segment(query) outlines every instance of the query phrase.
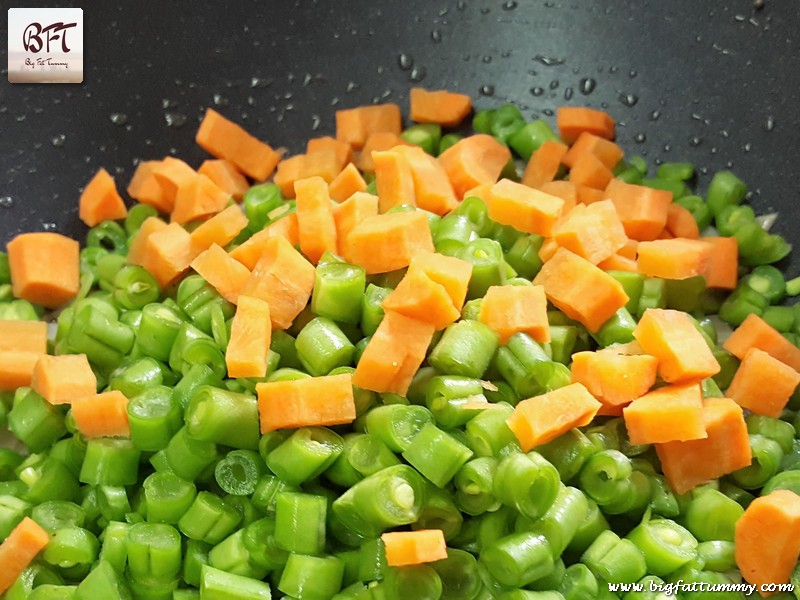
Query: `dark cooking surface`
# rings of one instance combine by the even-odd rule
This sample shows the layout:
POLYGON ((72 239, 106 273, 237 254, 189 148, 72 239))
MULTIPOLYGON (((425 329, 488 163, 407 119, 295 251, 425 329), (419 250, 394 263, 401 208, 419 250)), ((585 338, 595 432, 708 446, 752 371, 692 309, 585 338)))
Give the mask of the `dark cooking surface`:
MULTIPOLYGON (((546 113, 563 104, 605 107, 619 121, 618 140, 629 153, 644 153, 649 160, 689 160, 711 171, 729 165, 752 186, 756 210, 780 209, 783 217, 775 229, 800 244, 796 206, 800 198, 800 1, 766 0, 763 10, 754 10, 752 0, 681 0, 643 2, 639 0, 480 0, 394 1, 336 0, 290 2, 234 1, 141 1, 84 3, 86 76, 82 85, 10 85, 4 73, 0 85, 0 248, 17 232, 52 228, 76 236, 86 232, 76 215, 79 190, 100 165, 115 173, 123 190, 138 158, 157 158, 173 152, 196 166, 205 156, 192 140, 204 107, 213 106, 272 144, 300 152, 307 137, 334 133, 334 109, 379 100, 398 102, 406 114, 408 89, 414 84, 469 93, 478 108, 494 107, 508 100, 524 105, 526 115, 546 113)), ((43 5, 82 5, 51 0, 43 5)), ((700 176, 701 190, 709 178, 700 176)))

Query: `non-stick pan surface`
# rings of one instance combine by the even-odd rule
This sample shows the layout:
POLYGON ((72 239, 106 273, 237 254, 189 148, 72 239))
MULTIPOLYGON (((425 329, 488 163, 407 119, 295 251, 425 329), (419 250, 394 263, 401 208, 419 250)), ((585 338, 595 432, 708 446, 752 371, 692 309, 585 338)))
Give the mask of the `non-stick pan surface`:
POLYGON ((550 116, 559 105, 586 105, 608 110, 618 121, 618 139, 629 154, 641 154, 650 161, 690 160, 698 166, 701 192, 715 169, 731 168, 750 184, 757 211, 781 211, 776 230, 798 244, 800 235, 797 207, 800 196, 800 1, 768 0, 757 10, 751 0, 600 0, 406 0, 234 1, 186 0, 66 3, 52 0, 46 6, 83 6, 85 27, 85 79, 81 85, 14 85, 0 81, 0 248, 17 232, 52 229, 81 238, 86 231, 76 215, 79 190, 100 166, 108 168, 124 190, 137 159, 151 159, 174 153, 196 166, 205 154, 194 144, 194 132, 205 107, 212 106, 273 145, 301 152, 307 137, 334 133, 334 110, 376 101, 398 102, 406 112, 409 87, 447 88, 472 95, 477 108, 494 107, 509 101, 519 104, 526 115, 550 116))

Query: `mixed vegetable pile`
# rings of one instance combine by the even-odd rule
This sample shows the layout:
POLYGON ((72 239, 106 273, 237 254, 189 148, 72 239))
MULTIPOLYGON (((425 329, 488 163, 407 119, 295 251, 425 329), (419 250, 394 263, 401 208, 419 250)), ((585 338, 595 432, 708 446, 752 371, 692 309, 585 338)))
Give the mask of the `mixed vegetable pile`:
POLYGON ((126 191, 137 202, 128 210, 111 176, 101 168, 80 195, 80 217, 90 228, 85 247, 55 232, 20 234, 0 254, 0 421, 18 442, 0 450, 0 590, 6 600, 204 599, 570 600, 655 598, 677 592, 685 598, 779 592, 786 597, 800 580, 800 406, 800 310, 782 303, 800 292, 800 279, 787 281, 775 266, 791 248, 745 205, 747 186, 729 171, 715 174, 704 198, 691 193, 692 164, 665 163, 648 179, 648 164, 614 144, 614 121, 606 112, 580 107, 561 108, 556 133, 544 119, 528 122, 512 104, 474 114, 472 134, 446 133, 473 112, 467 95, 411 89, 411 126, 403 131, 399 106, 390 103, 337 111, 336 136, 311 139, 304 154, 286 157, 212 109, 207 111, 195 139, 213 157, 196 170, 176 157, 140 162, 126 191))

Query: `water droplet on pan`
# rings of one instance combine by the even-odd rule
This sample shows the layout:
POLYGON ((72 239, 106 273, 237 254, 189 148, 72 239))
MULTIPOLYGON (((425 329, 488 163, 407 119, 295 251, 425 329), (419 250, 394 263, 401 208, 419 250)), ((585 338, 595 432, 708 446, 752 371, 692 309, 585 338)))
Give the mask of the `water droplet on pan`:
POLYGON ((634 142, 639 143, 644 143, 647 139, 645 134, 643 133, 639 133, 634 136, 634 142))
POLYGON ((165 112, 164 117, 165 121, 168 127, 180 127, 184 125, 187 120, 187 116, 181 113, 169 112, 165 112))
POLYGON ((54 147, 62 147, 65 145, 66 141, 66 135, 64 134, 58 134, 52 138, 51 142, 54 147))
POLYGON ((128 117, 125 113, 112 113, 109 117, 112 124, 121 126, 127 123, 128 117))
POLYGON ((487 84, 483 84, 479 89, 479 93, 484 96, 493 96, 495 92, 495 89, 493 85, 487 84))
POLYGON ((638 101, 638 97, 634 94, 630 93, 620 93, 618 97, 619 101, 624 105, 628 107, 632 107, 636 105, 638 101))
POLYGON ((562 58, 550 57, 544 55, 538 54, 533 59, 545 66, 557 66, 563 64, 566 60, 562 58))
POLYGON ((580 80, 579 87, 580 90, 583 95, 588 95, 592 93, 596 87, 597 83, 594 78, 584 78, 580 80))
POLYGON ((773 131, 775 127, 775 120, 773 116, 769 115, 766 119, 764 126, 765 131, 773 131))
POLYGON ((518 2, 515 0, 506 0, 506 1, 502 6, 503 10, 511 11, 512 10, 516 9, 518 6, 518 2))
POLYGON ((564 99, 566 100, 570 100, 573 96, 573 88, 571 87, 567 87, 564 92, 564 99))
POLYGON ((401 70, 408 70, 412 68, 414 62, 412 57, 405 53, 401 53, 398 57, 398 65, 401 70))
POLYGON ((694 135, 696 136, 691 136, 689 139, 689 145, 693 147, 697 147, 701 145, 703 141, 701 137, 694 135))
POLYGON ((0 196, 0 208, 9 209, 13 207, 14 203, 14 201, 12 197, 8 196, 0 196))
POLYGON ((544 89, 541 87, 537 87, 530 88, 530 93, 534 96, 542 96, 544 93, 544 89))
POLYGON ((410 81, 415 82, 421 82, 425 78, 427 73, 425 67, 421 66, 414 66, 411 71, 409 75, 410 81))
POLYGON ((436 29, 431 32, 431 38, 434 43, 440 43, 442 40, 442 35, 441 30, 437 29, 436 29))

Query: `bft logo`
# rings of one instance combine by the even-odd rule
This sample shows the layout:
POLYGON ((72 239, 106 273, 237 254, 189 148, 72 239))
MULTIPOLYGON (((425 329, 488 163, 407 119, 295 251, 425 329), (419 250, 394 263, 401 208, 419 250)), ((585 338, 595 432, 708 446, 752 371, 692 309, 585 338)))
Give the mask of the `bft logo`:
POLYGON ((79 8, 9 8, 8 13, 8 78, 11 83, 79 83, 83 81, 83 10, 79 8))
POLYGON ((70 23, 57 22, 44 27, 39 22, 33 22, 28 25, 23 33, 23 46, 26 52, 39 53, 44 47, 46 52, 50 53, 50 43, 56 41, 61 40, 61 52, 68 53, 71 51, 67 44, 67 29, 78 27, 76 22, 70 23), (45 35, 44 42, 42 38, 43 33, 45 35))

